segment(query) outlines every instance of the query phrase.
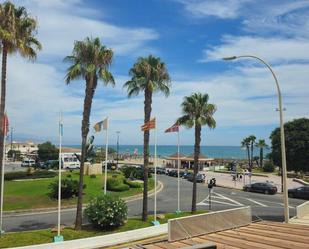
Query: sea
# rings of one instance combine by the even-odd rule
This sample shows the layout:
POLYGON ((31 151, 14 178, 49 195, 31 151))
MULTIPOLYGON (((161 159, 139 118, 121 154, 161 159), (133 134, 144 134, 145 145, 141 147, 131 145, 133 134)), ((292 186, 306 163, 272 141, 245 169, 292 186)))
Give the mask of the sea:
MULTIPOLYGON (((201 153, 208 157, 214 158, 233 159, 247 159, 247 153, 245 149, 240 146, 201 146, 201 153)), ((143 151, 143 145, 119 145, 119 154, 135 155, 134 154, 142 155, 143 151)), ((171 155, 177 152, 177 145, 157 145, 157 152, 158 156, 163 157, 171 155)), ((194 151, 194 146, 186 145, 181 145, 180 148, 180 153, 186 156, 192 155, 194 151)), ((259 156, 259 149, 255 147, 254 150, 254 156, 259 156)), ((150 154, 153 155, 154 153, 154 146, 150 144, 150 154)), ((80 148, 80 145, 66 145, 67 147, 80 148)), ((265 148, 264 151, 264 156, 270 152, 270 150, 265 148)), ((110 145, 108 146, 116 150, 117 150, 117 145, 110 145)), ((101 147, 101 145, 97 145, 97 147, 101 147)))

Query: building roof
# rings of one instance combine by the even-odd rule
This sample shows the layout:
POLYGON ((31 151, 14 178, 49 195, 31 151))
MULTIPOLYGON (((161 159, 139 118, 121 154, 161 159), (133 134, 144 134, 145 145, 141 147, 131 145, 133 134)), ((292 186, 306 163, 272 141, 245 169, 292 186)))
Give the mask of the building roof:
POLYGON ((66 147, 62 147, 62 153, 81 153, 81 149, 75 148, 66 147))
POLYGON ((140 245, 135 245, 134 248, 157 249, 167 248, 169 249, 189 247, 190 246, 212 242, 216 244, 217 248, 244 249, 259 248, 263 249, 272 248, 276 249, 285 248, 308 248, 309 242, 309 226, 290 224, 275 222, 268 222, 264 221, 262 222, 257 222, 249 225, 236 228, 194 237, 173 242, 169 242, 166 240, 140 245))
MULTIPOLYGON (((178 153, 175 153, 169 156, 165 157, 167 160, 178 160, 178 153)), ((179 154, 180 159, 182 159, 186 157, 184 154, 180 153, 179 154)))
MULTIPOLYGON (((179 153, 180 159, 182 161, 194 161, 194 154, 192 154, 189 156, 187 156, 181 153, 179 153)), ((215 160, 213 158, 209 158, 202 154, 200 154, 199 158, 199 162, 204 162, 211 161, 215 160)), ((169 156, 165 157, 165 159, 170 160, 178 160, 178 153, 175 153, 169 156)))
MULTIPOLYGON (((215 160, 213 158, 209 158, 203 154, 201 152, 199 156, 199 161, 202 162, 211 161, 215 160)), ((192 154, 186 157, 185 156, 185 160, 190 161, 194 161, 194 154, 192 154)))

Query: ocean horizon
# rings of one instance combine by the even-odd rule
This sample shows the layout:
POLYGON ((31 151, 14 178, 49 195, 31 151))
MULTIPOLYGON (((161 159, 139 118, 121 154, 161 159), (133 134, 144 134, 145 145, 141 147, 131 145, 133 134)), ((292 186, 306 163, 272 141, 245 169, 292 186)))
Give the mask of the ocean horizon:
MULTIPOLYGON (((214 158, 237 159, 247 159, 247 153, 245 149, 240 146, 201 146, 201 153, 208 157, 214 158)), ((143 145, 119 145, 119 154, 129 154, 133 155, 136 150, 138 155, 142 155, 143 151, 143 145)), ((171 155, 177 152, 177 145, 157 145, 157 152, 158 156, 163 157, 171 155)), ((193 154, 194 150, 194 146, 188 145, 182 145, 179 152, 187 156, 193 154)), ((259 149, 254 146, 254 156, 259 156, 259 149)), ((63 145, 67 147, 80 148, 81 146, 79 145, 63 145)), ((153 155, 154 153, 154 146, 150 144, 150 154, 153 155)), ((264 156, 271 151, 265 148, 264 151, 264 156)), ((117 149, 117 145, 109 145, 110 148, 117 149)), ((96 145, 96 147, 103 147, 106 145, 96 145)))

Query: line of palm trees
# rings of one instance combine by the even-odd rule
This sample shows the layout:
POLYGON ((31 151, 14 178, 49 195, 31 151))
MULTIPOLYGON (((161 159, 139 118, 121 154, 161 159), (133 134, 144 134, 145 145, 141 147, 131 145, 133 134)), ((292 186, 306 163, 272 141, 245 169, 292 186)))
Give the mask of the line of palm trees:
MULTIPOLYGON (((75 225, 75 229, 80 230, 82 226, 83 180, 84 163, 86 152, 86 143, 89 130, 92 101, 99 81, 102 81, 105 86, 109 85, 114 86, 115 82, 113 75, 109 70, 113 60, 113 51, 102 44, 99 38, 88 38, 81 41, 75 41, 73 48, 72 54, 64 58, 64 62, 70 64, 66 71, 65 80, 66 84, 71 84, 72 81, 79 80, 85 80, 85 91, 82 122, 81 127, 82 148, 80 170, 79 187, 75 225)), ((4 120, 6 90, 6 67, 7 55, 12 53, 19 52, 21 56, 34 60, 36 57, 36 52, 42 48, 40 42, 35 38, 37 31, 37 23, 35 19, 29 16, 25 8, 21 7, 16 7, 9 0, 0 5, 0 33, 2 60, 0 120, 4 120)), ((144 95, 144 123, 150 121, 152 109, 152 102, 153 94, 157 92, 163 93, 167 98, 170 94, 171 80, 166 65, 157 57, 150 55, 147 57, 142 57, 138 59, 129 72, 131 79, 124 84, 128 97, 136 96, 140 93, 144 95)), ((196 176, 198 172, 198 164, 200 151, 201 135, 202 126, 207 126, 212 129, 216 127, 216 122, 213 116, 216 110, 215 105, 209 103, 209 94, 195 93, 190 96, 185 97, 182 106, 183 115, 175 121, 188 128, 194 128, 195 132, 194 157, 194 169, 191 212, 196 212, 196 176)), ((144 131, 144 179, 142 220, 146 221, 148 213, 148 177, 149 155, 149 131, 144 131)), ((3 122, 1 122, 0 141, 0 163, 2 163, 4 136, 3 122)))
POLYGON ((248 167, 250 172, 252 172, 254 157, 254 147, 260 148, 259 149, 259 165, 262 169, 263 168, 264 150, 266 148, 268 148, 268 146, 265 141, 264 139, 259 139, 256 143, 256 136, 252 135, 249 136, 244 138, 241 142, 241 146, 246 149, 247 153, 248 161, 248 167))

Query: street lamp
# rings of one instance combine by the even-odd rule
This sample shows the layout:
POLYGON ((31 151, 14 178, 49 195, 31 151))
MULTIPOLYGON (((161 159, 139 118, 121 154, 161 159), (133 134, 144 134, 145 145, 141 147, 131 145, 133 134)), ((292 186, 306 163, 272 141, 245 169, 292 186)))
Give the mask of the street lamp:
POLYGON ((117 169, 118 169, 119 155, 119 137, 120 131, 116 131, 117 135, 117 169))
POLYGON ((288 199, 287 178, 286 156, 285 144, 284 125, 283 118, 282 97, 280 88, 278 80, 274 72, 269 64, 262 59, 256 56, 250 55, 244 55, 240 56, 236 56, 226 57, 222 59, 225 60, 233 60, 241 58, 251 58, 256 59, 263 63, 270 71, 275 81, 276 86, 277 90, 279 106, 280 125, 281 145, 282 164, 283 186, 283 190, 284 208, 284 212, 285 222, 288 223, 289 221, 289 210, 288 199))

